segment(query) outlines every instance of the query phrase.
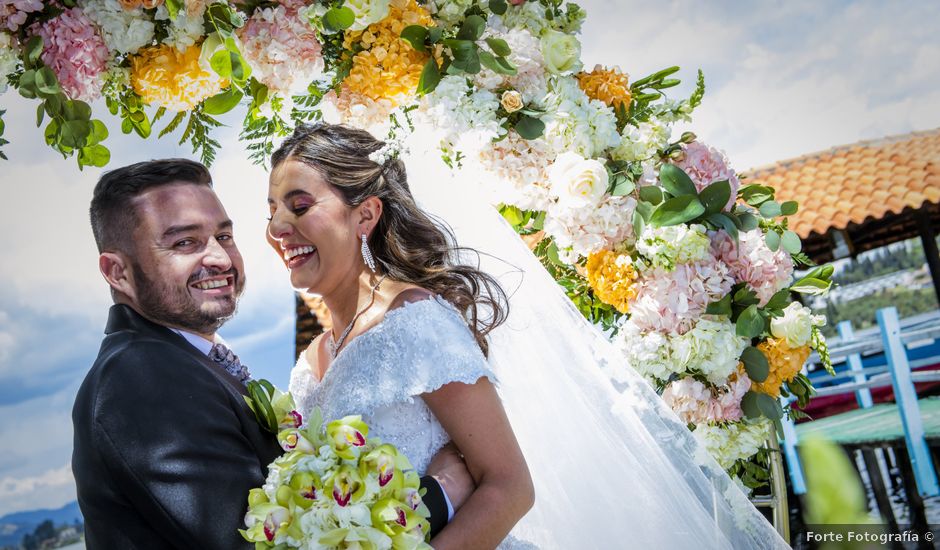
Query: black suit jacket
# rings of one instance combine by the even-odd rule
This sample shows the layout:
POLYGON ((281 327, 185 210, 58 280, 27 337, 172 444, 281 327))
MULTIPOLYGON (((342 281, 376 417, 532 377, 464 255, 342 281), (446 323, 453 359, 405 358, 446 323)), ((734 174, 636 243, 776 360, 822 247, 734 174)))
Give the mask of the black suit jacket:
MULTIPOLYGON (((245 389, 237 380, 175 332, 146 320, 125 304, 112 306, 98 357, 79 390, 73 410, 74 440, 72 466, 85 525, 86 546, 90 549, 190 548, 219 549, 253 548, 236 531, 243 526, 249 490, 264 484, 268 464, 282 453, 274 436, 262 430, 243 398, 245 389)), ((439 485, 428 478, 421 483, 429 490, 424 500, 432 512, 434 533, 446 523, 446 508, 439 485)))

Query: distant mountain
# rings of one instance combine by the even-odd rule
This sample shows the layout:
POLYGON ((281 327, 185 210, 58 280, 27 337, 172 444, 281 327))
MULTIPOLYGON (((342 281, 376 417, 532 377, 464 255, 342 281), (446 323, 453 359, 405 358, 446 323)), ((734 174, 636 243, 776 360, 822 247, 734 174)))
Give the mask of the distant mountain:
POLYGON ((20 542, 25 534, 32 533, 39 524, 46 520, 50 520, 57 526, 64 524, 74 524, 77 520, 80 524, 83 520, 77 501, 73 501, 58 509, 52 510, 39 510, 16 512, 0 517, 0 546, 12 545, 20 542))

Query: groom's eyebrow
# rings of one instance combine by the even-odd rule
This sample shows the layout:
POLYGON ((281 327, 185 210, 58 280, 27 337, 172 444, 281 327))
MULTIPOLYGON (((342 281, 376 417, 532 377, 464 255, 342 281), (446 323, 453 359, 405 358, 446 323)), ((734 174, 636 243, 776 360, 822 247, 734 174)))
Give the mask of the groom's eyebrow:
MULTIPOLYGON (((199 230, 203 227, 201 224, 188 224, 186 225, 178 225, 169 227, 163 234, 163 238, 168 238, 182 233, 186 233, 199 230)), ((217 230, 230 229, 233 227, 233 223, 231 219, 226 219, 218 224, 217 230)))

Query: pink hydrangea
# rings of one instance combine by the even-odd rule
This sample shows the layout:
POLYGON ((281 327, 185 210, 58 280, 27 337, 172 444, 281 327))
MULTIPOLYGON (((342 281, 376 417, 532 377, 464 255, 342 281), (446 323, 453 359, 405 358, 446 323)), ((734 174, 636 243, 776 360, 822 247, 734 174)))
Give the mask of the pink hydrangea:
POLYGON ((731 188, 731 194, 724 210, 729 210, 734 204, 740 184, 739 179, 731 167, 725 154, 721 151, 696 141, 682 147, 685 154, 683 160, 673 163, 681 168, 689 175, 699 192, 716 181, 728 180, 731 188))
POLYGON ((672 334, 683 334, 692 328, 703 313, 709 303, 719 300, 730 291, 735 281, 728 267, 709 252, 705 260, 691 264, 678 264, 671 272, 659 267, 643 269, 637 285, 637 295, 630 307, 631 320, 644 330, 652 330, 672 334))
POLYGON ((741 400, 750 388, 751 382, 747 376, 743 374, 726 386, 717 389, 717 396, 701 382, 691 377, 687 377, 671 382, 665 389, 662 396, 665 403, 686 423, 697 424, 742 420, 743 413, 740 407, 741 400))
POLYGON ((751 381, 746 374, 741 373, 737 378, 720 391, 718 397, 713 399, 710 405, 710 415, 714 420, 729 421, 737 421, 743 419, 743 413, 740 407, 743 397, 750 389, 751 385, 751 381))
POLYGON ((42 37, 43 43, 42 61, 52 69, 66 93, 70 98, 90 101, 99 98, 103 82, 101 78, 107 67, 109 52, 104 40, 98 33, 94 24, 79 8, 75 7, 64 11, 58 16, 34 28, 36 34, 42 37))
POLYGON ((0 0, 0 26, 12 32, 16 32, 25 22, 29 13, 40 11, 44 8, 42 0, 0 0))
POLYGON ((253 75, 273 91, 285 94, 300 92, 322 73, 324 64, 321 54, 321 45, 317 40, 315 31, 299 13, 298 7, 303 3, 287 2, 283 5, 256 10, 243 27, 237 33, 243 44, 242 53, 248 60, 254 71, 253 75))
POLYGON ((793 273, 793 262, 789 254, 783 250, 771 251, 767 245, 762 230, 756 229, 748 232, 741 232, 737 244, 725 231, 719 231, 712 240, 713 252, 730 268, 735 280, 746 282, 756 293, 762 306, 776 293, 788 285, 793 273))

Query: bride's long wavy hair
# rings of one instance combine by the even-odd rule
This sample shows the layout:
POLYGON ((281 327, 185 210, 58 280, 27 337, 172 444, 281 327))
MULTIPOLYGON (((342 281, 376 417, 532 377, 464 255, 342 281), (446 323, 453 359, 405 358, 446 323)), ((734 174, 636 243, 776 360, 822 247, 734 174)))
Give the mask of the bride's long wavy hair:
POLYGON ((417 206, 408 186, 405 164, 397 158, 390 158, 381 163, 370 160, 369 155, 383 148, 386 144, 365 131, 342 125, 318 123, 299 125, 271 157, 272 170, 288 159, 300 161, 314 169, 341 193, 347 206, 354 208, 373 195, 383 202, 383 213, 367 242, 377 263, 391 279, 413 284, 442 296, 462 313, 479 346, 485 355, 488 351, 487 334, 505 321, 508 311, 508 300, 505 292, 495 278, 472 266, 458 261, 462 252, 477 253, 471 249, 457 246, 452 231, 443 223, 436 223, 432 217, 417 206))

